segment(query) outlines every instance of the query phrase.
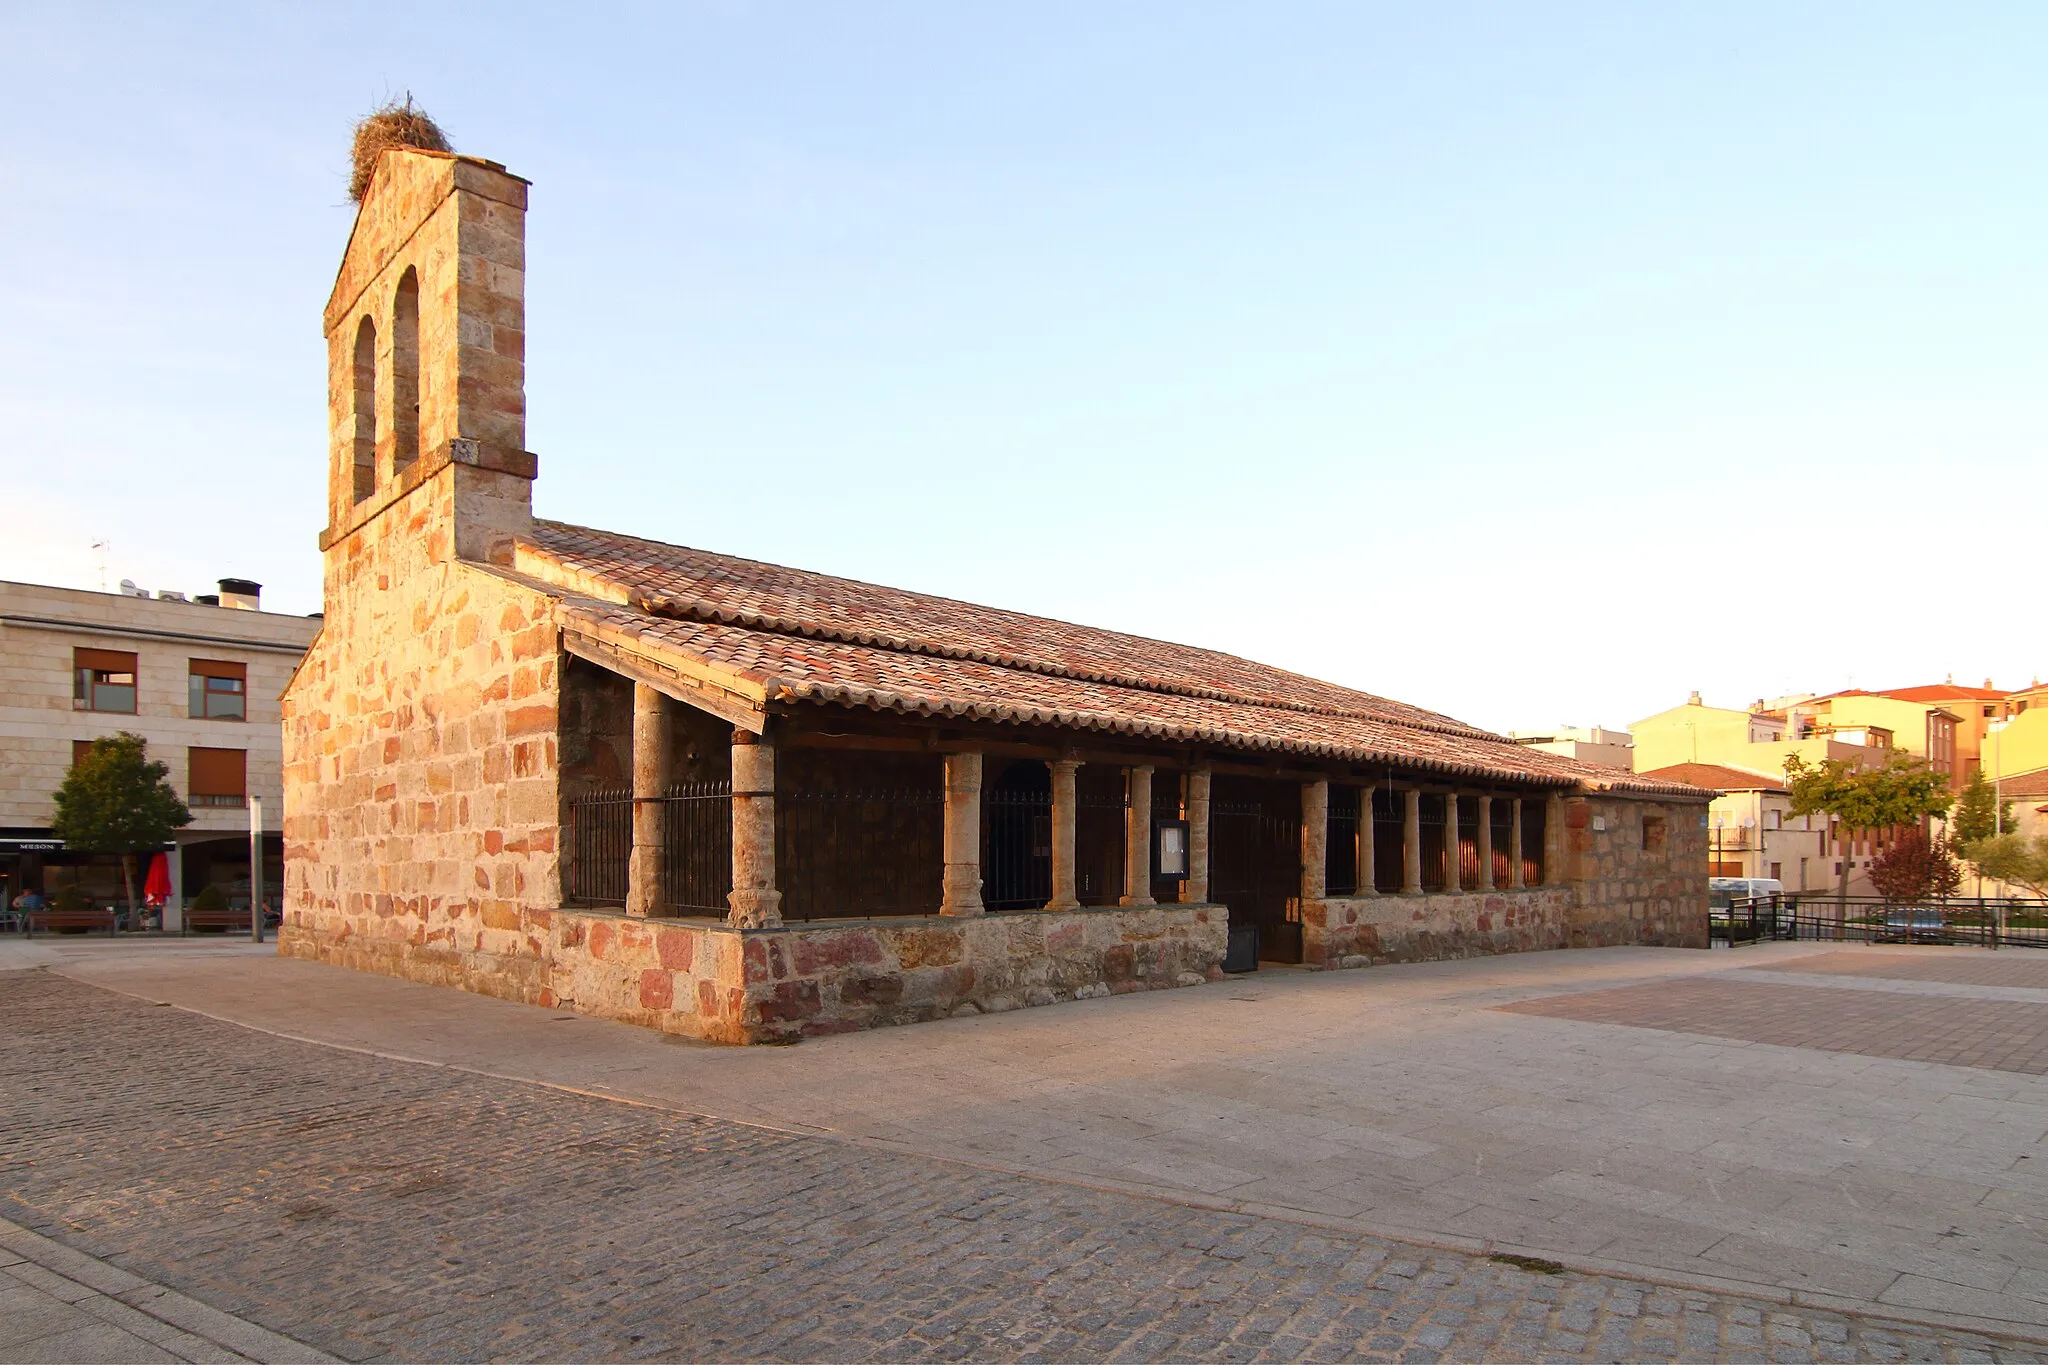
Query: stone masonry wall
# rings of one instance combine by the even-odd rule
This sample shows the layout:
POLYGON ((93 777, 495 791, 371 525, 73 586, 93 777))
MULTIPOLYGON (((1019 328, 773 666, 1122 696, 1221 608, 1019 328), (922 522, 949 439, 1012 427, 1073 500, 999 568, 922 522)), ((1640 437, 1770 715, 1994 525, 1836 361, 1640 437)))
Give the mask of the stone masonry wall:
POLYGON ((1329 969, 1545 949, 1633 944, 1704 948, 1708 946, 1705 805, 1588 796, 1565 802, 1562 867, 1554 884, 1521 890, 1334 898, 1304 905, 1304 962, 1329 969))
POLYGON ((1304 962, 1331 968, 1439 960, 1569 946, 1573 892, 1556 886, 1513 891, 1333 898, 1308 904, 1304 913, 1304 962))
POLYGON ((1569 947, 1631 944, 1707 948, 1708 938, 1706 804, 1693 802, 1654 802, 1589 795, 1566 801, 1564 841, 1565 875, 1575 894, 1569 947))
POLYGON ((300 931, 288 943, 290 953, 554 1008, 564 1008, 715 1042, 758 1043, 1199 983, 1219 978, 1227 917, 1222 907, 1174 905, 1154 908, 1012 913, 973 917, 818 922, 744 931, 704 919, 638 919, 606 911, 520 909, 516 933, 462 937, 457 946, 420 946, 387 936, 328 938, 300 931))
POLYGON ((327 625, 284 697, 286 902, 281 951, 428 980, 493 971, 526 955, 527 915, 558 903, 556 737, 560 667, 552 601, 547 595, 445 554, 454 469, 447 469, 346 541, 346 563, 329 577, 327 625))

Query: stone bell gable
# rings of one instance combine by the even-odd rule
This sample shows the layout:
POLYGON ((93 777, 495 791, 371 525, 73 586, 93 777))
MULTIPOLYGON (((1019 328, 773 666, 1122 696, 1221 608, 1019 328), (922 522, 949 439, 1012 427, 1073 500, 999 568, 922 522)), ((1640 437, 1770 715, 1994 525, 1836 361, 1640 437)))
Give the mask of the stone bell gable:
MULTIPOLYGON (((510 563, 512 541, 529 525, 536 458, 524 449, 524 227, 528 183, 493 163, 436 152, 395 149, 384 153, 362 205, 323 317, 328 350, 330 441, 327 528, 321 539, 323 551, 341 547, 396 508, 426 559, 510 563)), ((345 570, 355 559, 346 553, 328 566, 345 570)))
POLYGON ((330 443, 322 631, 285 693, 286 952, 314 926, 337 961, 439 981, 521 995, 516 970, 471 971, 476 954, 518 961, 522 918, 558 903, 556 744, 558 661, 551 599, 508 576, 515 540, 530 528, 535 457, 524 449, 524 224, 528 183, 493 163, 429 151, 385 151, 360 208, 323 320, 328 343, 330 443))

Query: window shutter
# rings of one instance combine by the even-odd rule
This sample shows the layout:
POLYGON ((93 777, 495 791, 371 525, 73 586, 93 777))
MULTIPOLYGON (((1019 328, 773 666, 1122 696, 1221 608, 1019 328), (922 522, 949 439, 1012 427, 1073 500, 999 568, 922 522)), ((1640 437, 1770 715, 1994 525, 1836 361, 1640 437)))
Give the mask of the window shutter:
POLYGON ((84 648, 76 648, 74 652, 74 667, 82 669, 89 668, 98 670, 133 674, 137 668, 137 655, 133 653, 84 648))
POLYGON ((197 659, 189 660, 190 675, 197 676, 232 679, 246 683, 247 664, 243 663, 197 659))
POLYGON ((76 767, 89 755, 94 741, 90 740, 73 740, 72 745, 72 767, 76 767))
POLYGON ((246 796, 246 751, 237 749, 194 748, 189 749, 189 792, 195 796, 246 796))

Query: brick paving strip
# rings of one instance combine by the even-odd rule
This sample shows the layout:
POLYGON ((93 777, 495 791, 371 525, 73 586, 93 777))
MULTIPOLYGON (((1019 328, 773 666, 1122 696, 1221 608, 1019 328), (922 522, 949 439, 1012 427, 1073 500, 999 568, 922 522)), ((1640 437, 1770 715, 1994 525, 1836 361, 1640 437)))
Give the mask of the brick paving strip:
POLYGON ((0 974, 0 1189, 11 1217, 144 1278, 350 1360, 741 1358, 802 1360, 1337 1359, 1639 1359, 2039 1361, 2038 1348, 1996 1337, 1593 1275, 1547 1272, 1296 1223, 1096 1190, 262 1035, 33 971, 0 974))
POLYGON ((1867 952, 1841 951, 1760 963, 1748 970, 1810 974, 1834 974, 1896 980, 1933 981, 1992 987, 2048 989, 2048 951, 2029 948, 2012 948, 1995 955, 1973 950, 1947 951, 1937 948, 1922 948, 1899 952, 1867 952))
POLYGON ((1930 1062, 2048 1076, 2048 1004, 1738 981, 1708 977, 1533 999, 1495 1007, 1507 1012, 1686 1033, 1875 1057, 1930 1062))

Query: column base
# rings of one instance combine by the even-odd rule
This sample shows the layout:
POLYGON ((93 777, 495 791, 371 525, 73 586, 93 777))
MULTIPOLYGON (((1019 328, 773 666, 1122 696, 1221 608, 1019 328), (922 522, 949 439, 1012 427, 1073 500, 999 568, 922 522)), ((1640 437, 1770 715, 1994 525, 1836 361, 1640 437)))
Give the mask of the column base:
POLYGON ((1048 912, 1059 912, 1076 910, 1082 907, 1080 902, 1072 897, 1049 901, 1042 909, 1048 912))
POLYGON ((1155 898, 1149 896, 1139 897, 1125 896, 1120 898, 1118 903, 1120 907, 1141 908, 1155 907, 1158 903, 1155 898))
POLYGON ((981 877, 978 863, 949 864, 944 870, 941 905, 938 914, 949 917, 978 916, 985 913, 985 904, 981 895, 981 877))
POLYGON ((780 911, 781 892, 774 890, 736 889, 729 893, 730 912, 727 921, 732 927, 744 929, 774 927, 783 923, 780 911))

